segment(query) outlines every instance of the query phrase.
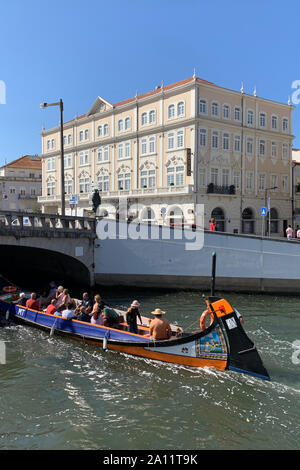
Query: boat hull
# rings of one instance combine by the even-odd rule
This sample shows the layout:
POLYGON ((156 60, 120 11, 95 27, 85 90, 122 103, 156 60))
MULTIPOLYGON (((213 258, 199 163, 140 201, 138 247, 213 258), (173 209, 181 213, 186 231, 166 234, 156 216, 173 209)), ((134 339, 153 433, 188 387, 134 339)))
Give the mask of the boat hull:
POLYGON ((48 331, 53 331, 55 334, 102 347, 106 342, 106 349, 111 350, 155 360, 197 368, 212 367, 222 370, 226 370, 228 363, 228 357, 225 339, 219 325, 212 325, 206 332, 201 331, 168 340, 154 341, 144 336, 117 329, 94 325, 76 320, 68 320, 56 315, 49 315, 43 312, 27 309, 0 298, 0 309, 16 322, 48 331))
POLYGON ((246 334, 232 306, 224 299, 211 297, 206 301, 213 318, 213 322, 206 330, 189 333, 182 333, 178 338, 174 332, 171 339, 156 341, 149 337, 149 327, 139 327, 140 334, 135 334, 127 331, 125 324, 120 324, 118 328, 112 328, 79 321, 75 319, 68 320, 61 317, 30 309, 18 305, 8 296, 1 296, 0 301, 0 310, 5 314, 6 318, 11 317, 16 322, 46 330, 51 334, 56 334, 111 350, 164 362, 198 368, 211 367, 221 370, 229 369, 244 373, 264 379, 269 380, 270 378, 253 343, 246 334))

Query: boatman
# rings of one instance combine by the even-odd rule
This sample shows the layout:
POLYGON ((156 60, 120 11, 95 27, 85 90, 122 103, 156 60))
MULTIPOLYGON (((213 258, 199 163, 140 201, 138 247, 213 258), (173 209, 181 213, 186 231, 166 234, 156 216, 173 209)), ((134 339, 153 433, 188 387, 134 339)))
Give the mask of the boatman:
POLYGON ((128 323, 129 332, 133 333, 138 334, 137 320, 137 316, 139 319, 142 326, 142 319, 139 311, 140 303, 136 300, 134 300, 131 304, 130 308, 127 310, 126 317, 127 325, 128 323))
POLYGON ((151 321, 150 326, 150 335, 153 339, 158 340, 168 339, 170 338, 172 333, 170 325, 167 319, 162 317, 166 312, 162 311, 160 308, 156 308, 153 312, 151 312, 155 317, 155 319, 151 321))

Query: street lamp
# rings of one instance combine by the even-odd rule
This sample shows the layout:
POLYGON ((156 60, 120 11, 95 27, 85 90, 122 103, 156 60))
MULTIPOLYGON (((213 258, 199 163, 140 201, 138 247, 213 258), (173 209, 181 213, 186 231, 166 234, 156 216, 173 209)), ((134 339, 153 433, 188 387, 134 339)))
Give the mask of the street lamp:
POLYGON ((41 103, 40 106, 43 110, 44 109, 51 106, 59 106, 60 110, 60 127, 61 149, 61 215, 65 216, 65 191, 64 170, 64 146, 63 125, 63 102, 61 98, 59 102, 51 103, 41 103))
MULTIPOLYGON (((268 231, 268 235, 270 239, 270 229, 271 219, 271 215, 270 210, 271 212, 271 205, 270 198, 269 196, 268 205, 268 210, 269 214, 268 220, 269 218, 268 231)), ((271 190, 275 190, 279 188, 276 186, 273 187, 267 188, 265 190, 265 204, 267 204, 267 191, 271 190)))

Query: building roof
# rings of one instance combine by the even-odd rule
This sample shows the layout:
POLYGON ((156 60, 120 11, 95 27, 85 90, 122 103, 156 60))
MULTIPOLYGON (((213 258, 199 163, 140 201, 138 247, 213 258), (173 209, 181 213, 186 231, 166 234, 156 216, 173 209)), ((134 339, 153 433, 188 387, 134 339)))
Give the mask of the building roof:
MULTIPOLYGON (((137 99, 142 99, 155 94, 161 93, 162 89, 163 88, 159 86, 154 89, 154 90, 147 92, 143 94, 137 95, 134 97, 123 100, 114 104, 113 106, 114 108, 133 102, 137 99)), ((194 77, 191 77, 180 81, 163 87, 164 92, 169 90, 177 87, 194 81, 194 77)), ((196 82, 214 86, 218 86, 213 83, 197 77, 196 82)), ((86 113, 64 123, 65 124, 88 117, 88 113, 86 113)))
POLYGON ((21 169, 42 170, 42 162, 39 156, 35 155, 25 155, 3 166, 2 168, 14 168, 18 169, 19 168, 21 169))

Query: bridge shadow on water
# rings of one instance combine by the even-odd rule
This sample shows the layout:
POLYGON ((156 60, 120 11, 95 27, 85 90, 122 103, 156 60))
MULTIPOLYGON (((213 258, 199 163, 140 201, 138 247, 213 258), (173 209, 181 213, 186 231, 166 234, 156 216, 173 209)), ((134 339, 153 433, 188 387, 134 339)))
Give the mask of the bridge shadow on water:
POLYGON ((49 291, 49 281, 55 281, 57 285, 62 285, 76 292, 79 289, 88 288, 90 284, 90 276, 87 267, 75 258, 49 250, 20 246, 0 245, 0 256, 1 262, 0 273, 3 279, 9 281, 25 290, 34 291, 41 294, 45 291, 49 291))

